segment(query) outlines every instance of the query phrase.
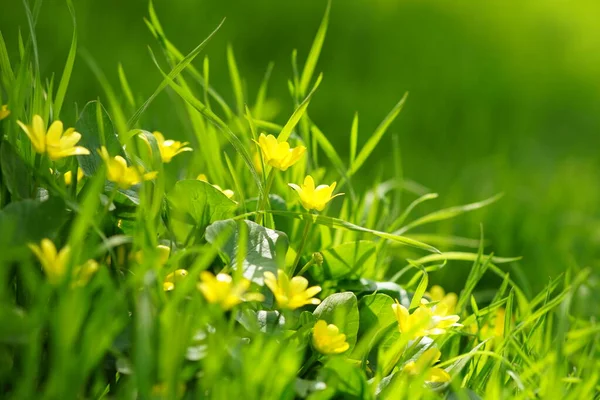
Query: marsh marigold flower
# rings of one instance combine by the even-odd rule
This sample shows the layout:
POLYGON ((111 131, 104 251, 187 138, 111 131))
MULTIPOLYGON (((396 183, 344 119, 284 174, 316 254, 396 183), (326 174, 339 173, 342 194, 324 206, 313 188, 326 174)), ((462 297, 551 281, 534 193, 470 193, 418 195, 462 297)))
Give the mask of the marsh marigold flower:
POLYGON ((420 355, 417 360, 409 361, 403 368, 403 372, 413 376, 423 375, 426 382, 432 382, 441 383, 450 381, 451 379, 450 375, 443 369, 435 366, 434 365, 439 359, 441 355, 440 351, 435 348, 429 348, 420 355))
MULTIPOLYGON (((59 283, 64 278, 66 271, 67 263, 69 259, 71 251, 69 246, 65 246, 58 252, 53 242, 46 238, 41 241, 39 245, 35 244, 27 244, 38 259, 49 281, 54 284, 59 283)), ((74 286, 82 286, 86 284, 96 272, 99 268, 99 264, 95 260, 91 259, 73 269, 73 276, 75 277, 74 286)))
POLYGON ((188 276, 188 271, 184 269, 177 269, 166 276, 162 286, 165 291, 171 291, 175 289, 175 285, 180 282, 188 276))
POLYGON ((97 261, 90 259, 82 265, 74 269, 74 274, 76 278, 75 285, 78 286, 85 286, 96 272, 98 271, 99 265, 97 261))
POLYGON ((263 133, 261 133, 257 142, 262 152, 265 164, 269 165, 282 171, 284 171, 297 162, 306 151, 306 147, 302 146, 291 148, 289 143, 287 141, 279 142, 276 137, 270 134, 267 136, 263 133))
POLYGON ((456 294, 451 292, 447 294, 442 287, 438 285, 433 285, 430 289, 428 293, 426 293, 431 299, 431 300, 439 303, 436 305, 436 309, 440 314, 445 313, 448 315, 454 314, 458 298, 456 294))
POLYGON ((118 155, 115 157, 111 157, 106 149, 103 145, 99 151, 100 155, 107 167, 107 179, 110 181, 115 183, 121 189, 127 189, 136 184, 140 183, 145 180, 149 180, 153 179, 157 176, 157 172, 143 173, 141 167, 132 166, 128 166, 126 160, 122 157, 118 155))
POLYGON ((349 349, 349 345, 346 340, 346 335, 341 333, 336 325, 332 324, 327 324, 326 320, 318 320, 313 329, 312 341, 314 348, 319 352, 326 355, 343 353, 349 349))
POLYGON ((74 128, 70 128, 63 132, 63 123, 60 121, 54 121, 46 131, 46 125, 41 116, 35 114, 31 126, 27 126, 20 121, 16 121, 29 138, 36 152, 42 154, 47 153, 51 160, 57 160, 65 157, 77 155, 86 155, 90 154, 89 150, 83 147, 76 145, 81 138, 81 134, 76 132, 74 128))
POLYGON ((2 105, 0 108, 0 120, 2 120, 6 118, 10 115, 10 110, 8 110, 8 105, 2 105))
POLYGON ((248 279, 242 278, 239 282, 235 283, 230 275, 224 273, 220 273, 215 276, 210 271, 203 271, 200 275, 201 282, 197 284, 198 289, 202 292, 207 301, 214 304, 219 304, 223 310, 228 310, 237 305, 245 301, 264 301, 264 296, 259 293, 247 293, 251 283, 248 279))
POLYGON ((291 183, 287 184, 298 193, 302 206, 308 210, 313 210, 322 211, 328 203, 335 197, 342 195, 344 194, 342 192, 332 196, 332 194, 336 186, 336 182, 334 182, 330 185, 320 185, 315 188, 315 183, 313 178, 308 174, 305 178, 304 183, 300 186, 291 183))
MULTIPOLYGON (((228 198, 231 199, 234 195, 235 194, 232 190, 228 189, 222 189, 219 185, 211 184, 211 185, 222 193, 228 198)), ((197 180, 208 183, 210 184, 205 174, 199 174, 197 178, 197 180)))
MULTIPOLYGON (((159 266, 164 266, 167 262, 169 258, 171 250, 169 246, 161 245, 156 246, 157 258, 157 262, 159 266)), ((139 250, 134 253, 132 253, 130 257, 138 263, 141 264, 144 262, 144 254, 142 250, 139 250)))
MULTIPOLYGON (((64 181, 67 186, 71 185, 73 180, 72 177, 72 171, 68 171, 64 173, 63 177, 64 181)), ((84 172, 79 166, 77 169, 77 180, 79 183, 84 176, 84 172)))
POLYGON ((264 282, 273 293, 277 303, 280 308, 293 310, 308 304, 319 305, 320 300, 313 297, 322 290, 319 286, 308 287, 308 282, 304 277, 298 276, 294 277, 290 280, 286 273, 279 269, 277 278, 270 270, 264 273, 264 282))
POLYGON ((52 241, 46 238, 41 241, 39 245, 35 244, 28 244, 29 247, 38 259, 49 281, 53 283, 58 283, 63 278, 66 271, 66 265, 70 255, 70 247, 66 246, 59 251, 57 251, 56 247, 52 241))
POLYGON ((173 157, 183 152, 193 151, 193 148, 186 146, 190 143, 171 140, 165 140, 164 136, 159 132, 152 132, 157 141, 162 161, 165 163, 169 163, 173 157))
POLYGON ((392 305, 398 324, 399 332, 410 335, 411 339, 424 336, 445 334, 448 327, 462 326, 456 322, 461 318, 457 315, 447 315, 444 313, 436 312, 436 306, 430 307, 427 306, 427 301, 423 300, 420 306, 410 314, 408 309, 401 305, 396 299, 396 303, 392 305))

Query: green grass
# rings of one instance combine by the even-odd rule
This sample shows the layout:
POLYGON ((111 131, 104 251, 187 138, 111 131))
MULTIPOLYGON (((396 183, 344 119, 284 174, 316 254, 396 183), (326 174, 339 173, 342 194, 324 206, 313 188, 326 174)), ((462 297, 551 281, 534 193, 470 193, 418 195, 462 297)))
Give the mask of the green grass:
POLYGON ((335 398, 595 398, 600 390, 598 354, 600 327, 581 304, 595 304, 588 285, 598 278, 591 270, 558 261, 564 273, 551 277, 539 293, 516 282, 525 281, 502 268, 519 262, 518 254, 494 254, 486 244, 485 228, 473 223, 479 238, 457 238, 441 227, 464 223, 466 215, 499 200, 500 196, 427 212, 428 202, 439 196, 404 176, 399 149, 394 150, 393 180, 373 172, 381 168, 374 152, 410 97, 402 96, 391 110, 381 110, 382 121, 372 133, 361 130, 357 113, 348 134, 349 154, 340 154, 340 145, 311 119, 311 101, 323 78, 318 72, 318 61, 328 25, 329 5, 304 64, 293 51, 293 75, 288 82, 292 112, 284 123, 273 122, 265 111, 271 66, 256 94, 248 93, 232 45, 225 50, 233 94, 225 97, 210 83, 213 76, 228 73, 211 67, 209 59, 194 62, 221 25, 187 55, 169 41, 151 4, 147 24, 161 51, 150 54, 162 79, 147 100, 135 98, 130 87, 136 80, 120 65, 118 84, 107 79, 91 54, 82 54, 104 89, 101 99, 80 107, 76 121, 60 115, 76 58, 78 34, 72 4, 68 2, 75 28, 70 51, 60 79, 40 74, 35 28, 40 2, 30 9, 24 1, 30 26, 16 57, 11 59, 6 45, 0 36, 0 101, 12 112, 1 121, 0 258, 0 387, 7 398, 335 398), (411 330, 400 332, 392 306, 396 300, 414 312, 437 278, 470 266, 455 307, 461 324, 440 335, 416 335, 422 339, 413 341, 411 330), (38 114, 47 122, 59 119, 82 134, 81 142, 92 154, 53 161, 36 153, 16 121, 28 123, 38 114), (163 164, 154 134, 142 129, 152 123, 151 103, 160 96, 169 96, 170 108, 161 111, 187 127, 184 138, 194 150, 177 156, 178 163, 163 164), (296 271, 321 288, 319 304, 283 311, 263 282, 263 272, 296 271), (196 287, 202 271, 229 273, 237 283, 244 276, 252 281, 251 292, 264 294, 264 301, 242 303, 226 310, 213 303, 196 287), (254 141, 262 131, 308 149, 304 157, 286 171, 269 171, 254 141), (126 189, 106 181, 107 168, 96 153, 101 144, 146 171, 157 171, 157 177, 126 189), (345 192, 320 213, 304 211, 289 183, 300 184, 308 173, 319 183, 338 182, 336 192, 345 192), (27 245, 47 238, 71 251, 62 280, 53 282, 27 245), (340 355, 321 356, 313 342, 314 325, 320 318, 338 326, 350 348, 340 355), (445 383, 426 382, 427 373, 409 375, 407 365, 429 347, 441 350, 440 365, 452 379, 445 383), (93 258, 100 266, 89 281, 78 284, 78 267, 93 258), (167 275, 182 268, 188 273, 170 292, 163 289, 167 275), (62 174, 82 168, 86 177, 67 187, 62 174), (369 169, 369 187, 355 185, 356 173, 369 169), (492 290, 481 280, 496 275, 499 285, 492 290), (170 248, 169 260, 161 260, 158 244, 170 248), (210 184, 236 192, 232 200, 210 184), (211 184, 195 179, 203 172, 211 184))

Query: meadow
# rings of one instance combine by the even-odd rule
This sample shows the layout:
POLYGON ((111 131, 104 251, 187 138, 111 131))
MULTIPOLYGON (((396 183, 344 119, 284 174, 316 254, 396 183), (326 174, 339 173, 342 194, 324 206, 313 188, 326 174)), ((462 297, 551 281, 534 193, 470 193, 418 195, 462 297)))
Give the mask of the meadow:
MULTIPOLYGON (((499 77, 495 59, 482 60, 465 49, 464 62, 475 60, 485 66, 466 79, 472 91, 463 91, 451 66, 445 72, 428 65, 416 79, 407 66, 397 82, 367 81, 342 64, 352 62, 334 54, 349 44, 334 32, 328 47, 334 21, 351 20, 357 5, 314 3, 309 14, 302 6, 276 6, 260 1, 255 4, 256 22, 269 13, 282 16, 267 35, 256 28, 254 36, 241 39, 260 45, 240 45, 233 38, 245 5, 232 12, 233 19, 207 18, 193 35, 169 32, 178 30, 171 20, 176 12, 145 1, 142 25, 154 43, 147 47, 140 44, 133 29, 125 62, 106 69, 106 56, 79 44, 93 29, 78 18, 78 4, 68 0, 59 5, 25 1, 3 15, 22 15, 24 24, 19 30, 4 22, 0 31, 0 387, 3 398, 593 398, 599 396, 597 161, 592 68, 582 62, 576 79, 562 63, 533 82, 559 79, 565 84, 577 81, 589 84, 588 98, 577 93, 577 102, 569 108, 569 88, 564 99, 548 100, 546 111, 533 117, 544 93, 525 89, 490 113, 476 95, 494 93, 503 80, 485 80, 483 70, 499 77), (298 7, 293 17, 319 16, 298 31, 306 36, 297 50, 283 39, 271 46, 288 7, 298 7), (553 122, 551 130, 581 129, 584 141, 552 135, 542 142, 535 128, 553 122), (46 16, 60 26, 62 45, 48 44, 46 16), (269 62, 285 47, 288 69, 269 62), (436 78, 447 85, 426 91, 420 83, 436 78), (375 101, 363 94, 371 84, 381 93, 375 101), (461 111, 452 112, 449 101, 460 98, 461 111), (69 44, 64 57, 57 57, 59 46, 69 44), (565 118, 546 118, 558 109, 565 118), (420 131, 438 131, 438 136, 419 135, 420 131)), ((377 61, 389 42, 363 39, 379 29, 360 31, 353 54, 372 52, 377 61)), ((452 10, 438 4, 431 23, 444 12, 459 15, 470 8, 459 2, 452 10)), ((436 34, 418 39, 442 53, 436 34)), ((481 18, 509 18, 492 5, 481 18)), ((522 83, 537 74, 517 62, 522 83)), ((425 6, 409 2, 405 11, 419 14, 425 6)), ((549 6, 541 19, 563 10, 549 6)), ((588 60, 576 51, 570 62, 588 60)), ((515 26, 524 31, 530 26, 521 20, 515 26)))

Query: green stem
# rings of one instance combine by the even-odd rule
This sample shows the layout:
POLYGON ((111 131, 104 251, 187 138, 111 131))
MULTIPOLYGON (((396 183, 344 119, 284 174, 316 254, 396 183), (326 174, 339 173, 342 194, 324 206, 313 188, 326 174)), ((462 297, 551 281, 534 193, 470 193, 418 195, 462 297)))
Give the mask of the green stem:
MULTIPOLYGON (((265 194, 261 200, 261 202, 258 211, 266 211, 266 208, 269 203, 269 196, 270 190, 274 180, 275 174, 275 168, 271 168, 271 169, 267 178, 267 182, 265 188, 265 194)), ((262 223, 262 219, 263 215, 260 213, 257 217, 257 223, 260 224, 262 223)))
POLYGON ((300 377, 305 373, 311 369, 312 367, 318 360, 320 358, 320 354, 313 352, 309 359, 307 360, 298 372, 298 376, 300 377))
POLYGON ((303 274, 309 268, 314 264, 315 264, 315 260, 313 256, 310 261, 305 264, 301 269, 298 274, 299 276, 303 274))
POLYGON ((312 220, 310 218, 306 220, 304 229, 299 247, 298 247, 296 256, 289 273, 290 278, 294 276, 294 273, 299 262, 309 234, 310 230, 312 226, 312 220))

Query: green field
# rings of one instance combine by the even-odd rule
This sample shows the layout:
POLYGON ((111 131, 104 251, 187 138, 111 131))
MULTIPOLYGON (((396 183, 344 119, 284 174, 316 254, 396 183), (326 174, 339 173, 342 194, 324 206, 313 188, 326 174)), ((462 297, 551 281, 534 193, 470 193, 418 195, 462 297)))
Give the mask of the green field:
POLYGON ((204 2, 24 1, 0 8, 0 392, 3 398, 311 398, 491 398, 597 398, 600 391, 599 335, 600 203, 600 74, 600 5, 593 2, 508 2, 374 1, 204 2))

